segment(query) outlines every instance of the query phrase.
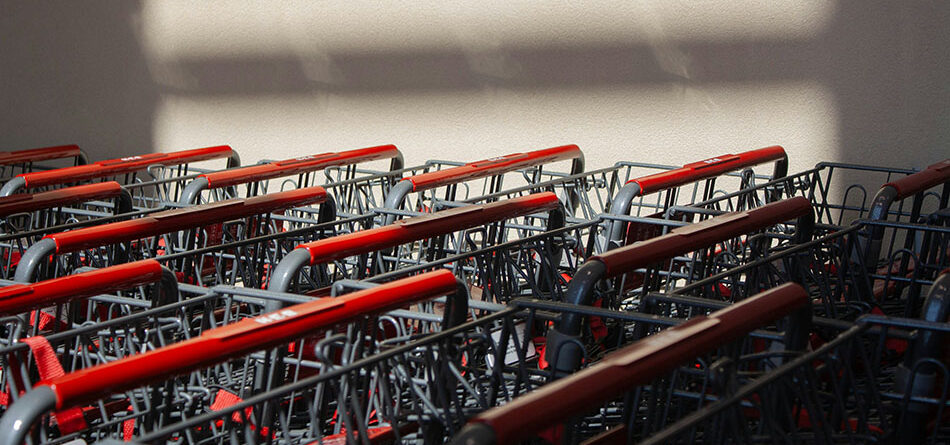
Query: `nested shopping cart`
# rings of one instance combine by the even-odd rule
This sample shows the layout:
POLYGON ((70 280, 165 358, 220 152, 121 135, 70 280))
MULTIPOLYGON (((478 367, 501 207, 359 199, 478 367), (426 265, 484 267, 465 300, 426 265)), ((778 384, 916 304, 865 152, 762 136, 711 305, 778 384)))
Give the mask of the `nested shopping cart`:
POLYGON ((950 179, 950 160, 944 160, 921 171, 897 168, 823 162, 810 169, 749 187, 692 204, 692 206, 725 211, 736 211, 795 196, 807 197, 816 209, 816 221, 820 226, 843 227, 858 219, 902 221, 917 223, 928 214, 947 208, 949 192, 946 187, 950 179))
POLYGON ((240 166, 240 159, 236 151, 227 146, 218 146, 164 153, 156 153, 129 156, 120 158, 49 170, 24 173, 13 177, 0 188, 0 196, 7 196, 17 193, 41 191, 89 182, 97 182, 114 180, 124 185, 135 199, 135 205, 144 208, 153 208, 163 202, 176 202, 181 188, 198 174, 208 170, 191 165, 199 162, 220 159, 227 159, 227 168, 240 166))
POLYGON ((179 203, 183 205, 211 202, 239 197, 249 197, 268 193, 268 191, 323 185, 336 200, 339 215, 361 214, 377 206, 376 202, 381 200, 381 196, 405 171, 401 152, 392 144, 372 147, 304 156, 286 160, 255 164, 239 168, 201 174, 189 183, 182 191, 179 203), (389 159, 390 163, 389 171, 370 170, 360 165, 374 161, 389 159), (324 175, 324 171, 332 169, 332 173, 328 172, 324 175))
POLYGON ((0 152, 0 180, 5 181, 18 174, 53 168, 57 165, 64 166, 71 164, 76 165, 86 164, 88 159, 84 152, 76 145, 64 145, 40 148, 0 152))
MULTIPOLYGON (((557 443, 582 443, 589 444, 630 443, 634 439, 648 438, 671 422, 700 410, 706 403, 728 396, 736 383, 748 379, 748 374, 771 368, 775 360, 786 358, 786 350, 773 348, 767 353, 756 353, 751 343, 768 341, 770 334, 763 331, 757 339, 751 332, 784 317, 791 317, 809 302, 804 290, 794 284, 786 284, 706 316, 701 315, 630 344, 577 373, 508 399, 507 403, 475 415, 464 429, 452 439, 451 444, 486 445, 523 443, 535 436, 557 443)), ((730 437, 714 436, 721 440, 742 442, 742 436, 730 437)))
MULTIPOLYGON (((301 359, 306 338, 321 338, 328 332, 333 339, 337 332, 354 332, 353 349, 333 358, 361 357, 363 348, 373 348, 374 341, 363 342, 387 334, 380 325, 389 323, 377 316, 412 303, 449 295, 445 313, 439 322, 420 321, 440 330, 465 320, 467 295, 457 279, 448 271, 436 271, 372 287, 334 298, 308 301, 270 313, 261 312, 261 303, 269 298, 292 300, 294 295, 222 286, 180 302, 47 337, 53 351, 75 357, 73 370, 59 376, 45 379, 10 404, 0 423, 8 422, 10 435, 1 439, 19 444, 35 425, 39 441, 93 440, 108 437, 124 437, 124 431, 148 431, 205 411, 228 398, 247 396, 248 390, 269 391, 268 381, 261 381, 273 364, 257 350, 295 350, 284 362, 291 376, 309 375, 324 370, 320 363, 301 359), (62 418, 78 418, 77 424, 63 431, 62 418), (55 411, 55 423, 37 422, 51 410, 55 411), (120 347, 104 351, 97 339, 120 347)), ((386 315, 399 327, 415 317, 411 311, 401 311, 401 315, 386 315)), ((182 292, 194 286, 182 285, 182 292)))
POLYGON ((26 282, 63 275, 81 266, 102 267, 137 259, 153 257, 180 249, 190 250, 235 239, 245 239, 280 230, 279 224, 292 230, 297 222, 310 225, 331 220, 334 216, 332 204, 326 203, 317 208, 308 207, 326 202, 326 191, 319 186, 269 194, 245 199, 235 199, 153 213, 136 219, 99 225, 48 235, 28 248, 21 256, 14 277, 17 281, 26 282), (286 217, 272 214, 282 210, 292 213, 286 217), (296 217, 297 211, 308 218, 296 217))

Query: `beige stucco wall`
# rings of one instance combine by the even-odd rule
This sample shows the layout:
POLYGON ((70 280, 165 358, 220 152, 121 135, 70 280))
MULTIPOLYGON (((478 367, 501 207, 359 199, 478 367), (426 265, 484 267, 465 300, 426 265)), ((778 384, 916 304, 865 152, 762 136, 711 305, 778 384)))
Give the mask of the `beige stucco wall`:
POLYGON ((520 0, 464 2, 238 1, 147 0, 88 2, 5 2, 0 8, 0 93, 5 105, 0 114, 0 150, 76 142, 100 159, 145 151, 166 151, 226 143, 239 150, 245 163, 386 143, 399 145, 410 164, 432 158, 470 160, 566 143, 580 144, 593 168, 624 159, 675 164, 778 143, 789 149, 793 169, 801 169, 825 159, 920 168, 948 156, 950 137, 950 14, 944 1, 788 0, 674 1, 666 0, 551 2, 520 0))

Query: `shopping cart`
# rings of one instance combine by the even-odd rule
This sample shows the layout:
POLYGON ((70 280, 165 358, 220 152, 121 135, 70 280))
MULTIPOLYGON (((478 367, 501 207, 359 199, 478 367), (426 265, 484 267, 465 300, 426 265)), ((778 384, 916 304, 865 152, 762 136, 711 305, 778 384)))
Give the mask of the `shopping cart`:
POLYGON ((227 145, 203 148, 165 153, 155 153, 131 156, 121 158, 50 170, 25 173, 13 177, 0 188, 0 196, 7 196, 27 190, 42 191, 90 181, 94 182, 114 180, 126 186, 135 199, 136 206, 146 208, 155 207, 157 203, 177 201, 177 194, 186 182, 204 171, 189 164, 204 161, 227 158, 229 168, 239 166, 240 162, 238 154, 227 145), (147 171, 147 175, 143 175, 142 171, 147 171))
MULTIPOLYGON (((572 160, 570 175, 576 175, 584 170, 584 155, 576 145, 566 145, 523 153, 515 153, 424 173, 404 178, 395 184, 385 197, 384 207, 390 209, 400 209, 404 207, 416 211, 434 211, 433 203, 437 200, 456 201, 469 199, 474 194, 486 195, 498 192, 504 187, 505 181, 521 181, 515 186, 542 182, 546 176, 557 173, 545 173, 543 165, 566 160, 572 160), (504 174, 519 171, 523 172, 521 177, 504 174), (474 184, 467 183, 478 179, 485 179, 474 184)), ((395 220, 395 215, 390 215, 384 224, 388 224, 395 220)), ((451 165, 443 161, 439 165, 451 165)))
POLYGON ((158 212, 135 219, 99 225, 48 235, 22 253, 14 277, 18 282, 30 282, 37 278, 49 278, 63 275, 80 266, 103 267, 137 259, 154 257, 162 253, 180 248, 188 250, 201 246, 220 243, 228 236, 237 239, 250 238, 279 229, 274 219, 280 217, 270 213, 290 209, 309 217, 296 219, 312 222, 324 222, 334 219, 332 203, 328 202, 325 190, 320 187, 311 187, 244 199, 236 199, 158 212), (306 208, 314 204, 321 204, 319 210, 306 208))
POLYGON ((88 163, 88 159, 83 151, 76 145, 64 145, 48 147, 4 152, 0 152, 0 180, 5 182, 17 174, 52 168, 52 165, 38 163, 46 161, 53 161, 53 164, 69 162, 75 165, 82 165, 88 163))
POLYGON ((921 319, 865 315, 854 323, 836 324, 817 318, 815 322, 827 337, 813 342, 813 350, 797 355, 775 369, 770 369, 718 400, 712 400, 701 409, 676 421, 642 441, 649 444, 717 442, 731 435, 743 443, 781 439, 787 443, 944 443, 950 438, 950 428, 945 422, 950 392, 950 371, 943 345, 950 328, 950 274, 943 273, 927 297, 921 319))
POLYGON ((0 289, 0 316, 3 320, 3 345, 10 345, 28 335, 32 336, 53 333, 84 323, 92 323, 106 321, 145 307, 154 307, 178 301, 179 297, 177 282, 173 273, 153 260, 142 260, 135 262, 82 272, 50 280, 27 284, 5 282, 0 289), (88 302, 88 297, 111 293, 117 294, 114 299, 100 299, 95 305, 88 302), (68 306, 75 301, 82 301, 76 306, 68 306), (147 284, 157 284, 153 287, 143 287, 147 284), (45 308, 54 308, 50 311, 41 311, 45 308))
MULTIPOLYGON (((564 227, 564 212, 557 197, 551 191, 485 204, 473 204, 400 220, 388 225, 302 244, 286 255, 274 269, 268 285, 269 290, 285 292, 308 293, 324 288, 341 279, 361 279, 407 267, 423 265, 428 268, 437 267, 470 268, 479 263, 473 251, 564 227), (459 262, 454 264, 438 261, 450 256, 459 262), (547 217, 538 217, 537 213, 548 213, 547 217)), ((507 260, 527 267, 521 271, 525 285, 540 290, 543 286, 550 290, 555 282, 554 272, 561 261, 567 243, 545 238, 548 243, 522 243, 516 251, 496 252, 495 264, 499 266, 507 260), (524 261, 538 264, 532 267, 524 261)), ((488 293, 504 303, 511 295, 497 295, 497 289, 488 289, 488 293)))
MULTIPOLYGON (((185 205, 216 201, 242 196, 249 197, 267 193, 271 189, 303 188, 318 185, 325 186, 332 195, 335 190, 326 183, 332 183, 349 181, 359 176, 377 176, 388 172, 368 171, 358 168, 358 164, 379 160, 391 159, 390 174, 403 170, 403 156, 394 145, 384 145, 340 152, 324 153, 247 166, 240 168, 202 174, 190 182, 182 191, 179 203, 185 205), (331 167, 338 167, 341 171, 329 181, 320 181, 319 173, 331 167), (243 193, 239 192, 235 186, 242 186, 243 193)), ((350 212, 350 199, 341 199, 342 195, 336 199, 339 213, 350 212)), ((398 179, 390 176, 388 184, 398 179)))
POLYGON ((927 213, 947 208, 948 193, 946 185, 950 179, 950 159, 933 165, 922 171, 916 172, 912 170, 837 163, 820 163, 814 168, 698 202, 691 206, 727 211, 736 211, 795 196, 807 197, 816 209, 816 220, 819 225, 833 229, 843 227, 858 219, 865 219, 919 222, 927 213), (943 192, 937 190, 939 185, 944 185, 943 192), (891 208, 896 201, 899 205, 895 208, 891 208))
POLYGON ((726 396, 737 375, 768 365, 769 360, 780 353, 739 355, 735 343, 754 330, 795 312, 809 302, 802 288, 788 283, 706 316, 698 316, 686 322, 650 336, 611 354, 586 369, 513 399, 507 403, 474 416, 466 427, 449 443, 476 445, 519 443, 541 433, 560 438, 559 443, 578 443, 592 433, 602 433, 583 443, 625 443, 632 437, 648 437, 669 421, 702 408, 704 402, 726 396), (606 429, 620 423, 620 428, 606 429), (557 429, 558 423, 569 422, 557 429), (583 418, 589 411, 595 414, 583 418))
MULTIPOLYGON (((381 285, 334 298, 311 301, 291 306, 274 313, 260 313, 258 301, 268 298, 294 298, 290 295, 223 287, 215 288, 207 294, 85 329, 86 338, 130 337, 121 343, 152 337, 147 344, 166 345, 145 352, 129 350, 131 345, 117 348, 117 358, 91 346, 75 349, 52 335, 48 339, 56 351, 66 351, 90 360, 82 368, 42 381, 12 403, 0 421, 0 428, 11 433, 0 440, 20 444, 34 425, 40 441, 53 440, 63 442, 79 438, 87 441, 105 437, 121 437, 125 428, 150 430, 209 408, 228 390, 239 397, 267 373, 257 369, 259 365, 267 365, 256 351, 287 348, 291 342, 298 352, 294 372, 299 375, 304 369, 320 370, 316 363, 307 363, 298 357, 303 345, 300 339, 325 332, 362 332, 356 338, 374 338, 379 331, 375 316, 409 304, 448 295, 451 303, 440 323, 457 323, 452 314, 464 314, 467 297, 456 278, 449 271, 437 271, 381 285), (50 410, 56 410, 57 425, 36 422, 50 410), (67 428, 71 433, 64 432, 63 417, 78 417, 82 421, 67 428), (88 403, 92 405, 69 414, 71 407, 88 403), (209 303, 218 309, 208 313, 200 310, 209 303), (177 319, 164 316, 170 309, 177 319), (230 306, 220 307, 222 301, 230 302, 230 306)), ((355 357, 360 355, 363 341, 353 342, 355 357)), ((403 311, 405 317, 411 319, 413 314, 403 311)))

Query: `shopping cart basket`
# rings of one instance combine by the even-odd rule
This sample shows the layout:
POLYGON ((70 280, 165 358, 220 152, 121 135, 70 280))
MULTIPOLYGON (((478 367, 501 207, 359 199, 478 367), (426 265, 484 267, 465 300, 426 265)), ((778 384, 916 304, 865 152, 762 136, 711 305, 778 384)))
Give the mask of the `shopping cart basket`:
MULTIPOLYGON (((275 347, 286 349, 289 341, 301 347, 299 339, 340 328, 340 323, 351 322, 352 330, 365 330, 370 334, 377 330, 374 316, 405 305, 445 295, 455 295, 463 315, 466 298, 454 276, 449 271, 438 271, 381 285, 335 298, 312 301, 292 306, 275 313, 252 313, 249 299, 228 309, 210 313, 190 312, 164 329, 152 324, 156 335, 182 339, 176 343, 95 366, 77 370, 42 381, 12 404, 0 422, 8 422, 10 435, 3 439, 19 444, 39 418, 54 408, 59 425, 36 424, 42 441, 60 436, 62 441, 82 437, 87 440, 120 434, 131 420, 134 428, 149 430, 185 417, 195 409, 206 410, 219 389, 236 390, 240 395, 255 382, 255 363, 261 362, 257 351, 275 347), (80 409, 79 417, 90 421, 70 434, 60 432, 64 408, 96 401, 90 409, 80 409), (213 318, 221 316, 231 322, 215 328, 213 318), (109 397, 124 390, 124 395, 109 397), (199 325, 188 326, 193 321, 199 325)), ((221 299, 220 294, 191 299, 151 311, 158 311, 194 305, 194 300, 221 299)), ((297 373, 306 364, 297 360, 297 373)), ((232 293, 240 294, 241 289, 231 288, 232 293)), ((272 293, 257 290, 258 296, 272 293)), ((356 341, 353 346, 360 347, 362 341, 356 341)))
POLYGON ((826 338, 811 341, 814 349, 795 357, 779 367, 768 370, 750 382, 736 387, 732 393, 673 423, 643 442, 652 444, 669 443, 721 442, 726 436, 739 443, 781 441, 787 443, 945 443, 950 437, 950 429, 946 421, 950 388, 950 371, 944 345, 950 326, 950 274, 943 273, 927 297, 921 318, 905 318, 870 315, 861 316, 856 323, 835 324, 819 319, 814 321, 826 334, 826 338), (719 438, 707 435, 709 431, 718 432, 719 438))
MULTIPOLYGON (((362 279, 401 268, 433 263, 448 256, 467 254, 459 263, 466 261, 471 265, 478 264, 472 251, 564 227, 564 212, 557 197, 551 191, 485 204, 473 204, 400 220, 388 225, 302 244, 286 255, 274 269, 267 289, 278 291, 308 292, 321 289, 340 279, 362 279), (549 214, 545 219, 533 215, 545 212, 549 214)), ((527 265, 522 261, 537 262, 537 266, 522 270, 523 280, 539 289, 544 286, 539 282, 552 279, 553 271, 561 262, 563 247, 555 243, 541 245, 533 244, 531 250, 518 249, 516 255, 527 255, 527 258, 515 259, 518 264, 527 265)), ((497 252, 495 264, 501 266, 508 252, 497 252)), ((511 295, 494 295, 500 301, 506 301, 511 295)), ((549 290, 555 281, 547 281, 549 290)), ((439 267, 453 266, 441 262, 439 267)))
MULTIPOLYGON (((88 163, 88 159, 84 152, 76 145, 64 145, 40 148, 4 152, 0 152, 0 180, 5 181, 18 174, 53 168, 53 165, 37 164, 46 161, 53 161, 52 164, 57 164, 56 160, 71 160, 72 165, 82 165, 88 163)), ((57 163, 65 163, 61 161, 57 163)))
POLYGON ((462 432, 452 440, 453 444, 515 444, 543 432, 561 437, 563 443, 577 443, 586 438, 583 433, 603 432, 587 443, 623 443, 630 437, 647 437, 667 422, 702 407, 706 398, 715 399, 729 391, 729 379, 741 372, 767 365, 768 359, 763 355, 748 357, 736 356, 734 342, 756 329, 792 313, 808 303, 803 289, 793 284, 787 284, 706 316, 698 316, 682 324, 657 333, 609 355, 586 369, 513 399, 505 404, 476 415, 462 432), (573 417, 574 421, 552 431, 552 427, 573 417), (596 413, 586 419, 576 419, 591 411, 596 413), (617 423, 623 424, 622 428, 606 430, 617 423))
POLYGON ((334 219, 332 203, 321 204, 320 212, 304 210, 304 206, 324 203, 328 197, 321 187, 304 188, 244 199, 236 199, 154 213, 136 219, 99 225, 48 235, 22 253, 15 275, 16 281, 29 282, 38 277, 55 277, 81 266, 102 267, 131 260, 158 256, 159 252, 172 251, 178 246, 187 249, 222 242, 226 233, 237 238, 249 238, 274 230, 272 212, 294 208, 310 216, 323 215, 313 221, 322 222, 334 219), (237 220, 234 224, 222 224, 237 220))

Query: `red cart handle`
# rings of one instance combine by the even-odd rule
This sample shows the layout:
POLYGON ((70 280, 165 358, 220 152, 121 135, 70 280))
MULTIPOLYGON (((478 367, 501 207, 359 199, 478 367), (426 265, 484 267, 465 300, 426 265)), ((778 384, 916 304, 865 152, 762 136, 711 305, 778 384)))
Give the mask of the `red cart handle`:
POLYGON ((897 193, 894 199, 901 200, 938 185, 950 182, 950 158, 936 163, 917 173, 909 175, 883 185, 882 188, 887 187, 893 187, 897 193))
POLYGON ((61 377, 42 381, 36 386, 46 386, 55 393, 58 407, 74 405, 212 365, 252 352, 275 346, 307 336, 359 317, 386 312, 414 303, 453 293, 458 288, 455 276, 447 270, 440 270, 399 280, 339 297, 311 301, 207 331, 200 336, 185 341, 106 364, 72 372, 61 377))
POLYGON ((640 188, 640 194, 644 195, 694 182, 703 179, 714 177, 733 171, 773 161, 783 161, 788 159, 784 148, 777 145, 736 154, 727 154, 704 160, 684 165, 683 167, 646 176, 630 180, 628 183, 636 183, 640 188))
POLYGON ((492 203, 463 206, 397 221, 389 225, 319 240, 299 245, 296 249, 303 249, 309 252, 311 265, 328 262, 347 257, 397 246, 403 244, 494 222, 540 212, 554 210, 559 207, 559 200, 553 192, 544 192, 492 203))
POLYGON ((322 203, 327 199, 326 191, 321 187, 309 187, 243 199, 235 199, 159 212, 142 218, 111 223, 48 235, 44 237, 55 241, 57 254, 131 240, 200 227, 207 225, 300 206, 322 203))
POLYGON ((50 147, 4 152, 0 152, 0 165, 9 165, 55 159, 77 157, 83 160, 85 156, 78 145, 63 145, 50 147))
POLYGON ((0 316, 17 315, 33 309, 61 304, 78 299, 135 287, 157 282, 162 278, 163 268, 159 262, 149 259, 76 274, 30 284, 17 284, 0 288, 0 316))
POLYGON ((403 179, 412 183, 413 187, 412 191, 417 192, 441 186, 459 183, 472 179, 501 174, 519 169, 568 159, 583 160, 583 154, 577 145, 565 145, 523 153, 516 153, 475 162, 452 168, 421 174, 403 179))
POLYGON ((69 205, 93 200, 114 198, 123 194, 124 191, 118 182, 110 181, 65 188, 33 194, 17 194, 0 197, 0 217, 5 217, 13 214, 69 205))
MULTIPOLYGON (((726 214, 697 223, 676 228, 664 235, 622 247, 592 257, 587 261, 597 261, 603 263, 606 267, 604 278, 613 277, 640 267, 644 267, 672 256, 709 246, 719 242, 795 218, 813 218, 811 205, 808 199, 803 197, 794 197, 745 211, 726 214)), ((799 231, 812 230, 811 224, 803 222, 804 227, 798 227, 799 231)), ((798 236, 810 237, 810 232, 798 236)))
POLYGON ((135 172, 152 165, 160 165, 169 166, 214 159, 234 157, 236 153, 227 145, 166 153, 154 153, 96 162, 90 164, 38 172, 20 174, 24 182, 24 187, 39 187, 80 181, 135 172))
POLYGON ((328 167, 354 164, 382 159, 390 159, 402 156, 400 152, 394 145, 384 145, 352 150, 311 155, 265 164, 248 166, 240 168, 209 173, 199 176, 207 179, 210 188, 220 188, 234 185, 321 170, 328 167))
POLYGON ((471 419, 468 425, 450 444, 501 444, 516 443, 546 428, 579 413, 585 412, 637 386, 646 384, 700 355, 741 337, 766 324, 783 317, 808 304, 809 299, 805 290, 797 284, 788 283, 752 297, 706 316, 700 316, 639 341, 616 352, 590 367, 478 415, 471 419))

